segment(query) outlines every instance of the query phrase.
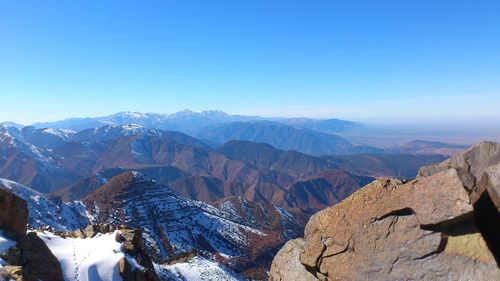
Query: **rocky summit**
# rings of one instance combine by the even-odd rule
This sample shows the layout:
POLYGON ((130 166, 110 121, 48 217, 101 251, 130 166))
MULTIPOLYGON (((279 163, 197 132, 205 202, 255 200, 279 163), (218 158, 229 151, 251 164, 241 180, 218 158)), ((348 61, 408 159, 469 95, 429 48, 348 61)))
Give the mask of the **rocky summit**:
POLYGON ((304 237, 289 241, 278 253, 273 261, 269 280, 500 280, 500 215, 499 211, 500 169, 500 144, 483 142, 439 164, 422 168, 415 180, 404 182, 393 179, 378 179, 351 195, 347 199, 312 216, 307 224, 304 237))

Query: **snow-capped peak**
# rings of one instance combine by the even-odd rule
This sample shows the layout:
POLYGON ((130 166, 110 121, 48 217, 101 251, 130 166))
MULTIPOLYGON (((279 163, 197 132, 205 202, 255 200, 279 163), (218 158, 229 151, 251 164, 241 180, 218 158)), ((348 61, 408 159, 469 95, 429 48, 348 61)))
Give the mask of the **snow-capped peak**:
POLYGON ((114 117, 120 117, 137 118, 144 118, 146 115, 140 112, 124 111, 122 112, 117 113, 111 116, 114 117))
POLYGON ((0 143, 7 141, 9 145, 14 145, 13 137, 9 132, 8 128, 5 125, 1 124, 0 125, 0 143))
POLYGON ((203 111, 201 110, 195 111, 187 109, 186 109, 173 114, 170 114, 170 117, 174 118, 176 117, 183 118, 196 117, 217 118, 223 118, 229 116, 228 114, 222 111, 212 110, 203 111))
POLYGON ((59 137, 65 140, 68 140, 75 132, 71 130, 65 129, 58 129, 50 128, 46 128, 42 130, 42 133, 54 135, 59 137))
POLYGON ((143 127, 137 124, 129 123, 130 124, 121 125, 120 127, 125 130, 133 131, 143 128, 143 127))

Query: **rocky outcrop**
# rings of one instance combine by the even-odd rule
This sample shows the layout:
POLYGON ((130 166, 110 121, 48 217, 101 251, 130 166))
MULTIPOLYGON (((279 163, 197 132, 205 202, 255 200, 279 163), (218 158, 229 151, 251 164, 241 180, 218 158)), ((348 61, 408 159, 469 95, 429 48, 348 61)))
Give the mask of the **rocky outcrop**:
POLYGON ((116 238, 117 241, 122 243, 122 249, 126 256, 119 262, 120 275, 127 281, 158 281, 159 279, 154 269, 153 263, 143 247, 142 238, 142 231, 137 229, 122 228, 116 238))
POLYGON ((15 240, 17 244, 1 254, 0 257, 8 264, 4 266, 0 275, 4 275, 9 280, 34 280, 53 281, 64 280, 59 262, 40 238, 33 232, 26 234, 28 221, 28 211, 26 201, 6 190, 0 188, 0 229, 15 240))
POLYGON ((26 202, 22 199, 12 193, 0 188, 0 229, 6 232, 15 238, 19 238, 25 235, 27 230, 28 216, 28 211, 26 202))
POLYGON ((499 177, 500 145, 492 143, 482 143, 438 165, 422 168, 417 179, 405 183, 397 180, 387 179, 376 180, 338 204, 314 215, 307 224, 304 239, 289 241, 274 259, 269 280, 500 280, 498 241, 500 236, 497 197, 499 177))

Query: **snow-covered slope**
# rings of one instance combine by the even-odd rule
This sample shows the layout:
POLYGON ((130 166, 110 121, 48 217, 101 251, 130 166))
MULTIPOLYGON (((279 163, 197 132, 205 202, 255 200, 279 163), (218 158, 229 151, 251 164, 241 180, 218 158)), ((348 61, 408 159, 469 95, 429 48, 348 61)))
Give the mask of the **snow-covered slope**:
POLYGON ((302 231, 302 223, 298 221, 296 217, 286 210, 272 205, 253 202, 237 196, 227 197, 214 203, 217 208, 233 215, 237 220, 239 222, 256 228, 274 230, 280 230, 285 238, 288 240, 296 238, 302 231))
POLYGON ((25 200, 27 203, 29 214, 29 223, 30 227, 36 228, 44 226, 51 226, 54 230, 63 231, 72 230, 84 227, 89 223, 85 208, 81 202, 75 201, 77 202, 66 203, 57 198, 47 196, 18 183, 0 178, 0 188, 8 190, 25 200))
POLYGON ((103 126, 98 128, 94 128, 83 130, 75 134, 72 139, 76 141, 87 142, 105 141, 107 140, 136 135, 161 136, 164 132, 160 130, 148 129, 139 125, 135 124, 125 124, 117 126, 111 125, 103 126))
POLYGON ((246 235, 250 233, 265 236, 262 232, 243 224, 237 223, 237 218, 231 214, 204 203, 187 199, 179 196, 167 187, 151 180, 136 172, 127 172, 113 178, 105 185, 83 200, 96 223, 125 224, 135 228, 143 229, 147 235, 151 237, 155 244, 152 248, 158 250, 155 260, 163 260, 178 253, 188 252, 192 250, 209 250, 231 256, 244 255, 247 243, 246 235))
POLYGON ((4 126, 0 125, 0 148, 5 151, 0 151, 4 157, 7 149, 16 149, 21 152, 35 159, 40 162, 44 163, 48 165, 56 165, 50 154, 50 152, 45 149, 40 148, 25 139, 21 130, 14 128, 8 128, 4 126))
POLYGON ((118 263, 125 256, 121 249, 121 244, 116 242, 115 238, 117 231, 113 233, 100 234, 92 238, 63 238, 55 235, 49 232, 39 232, 38 236, 43 240, 60 263, 65 281, 120 281, 122 278, 119 273, 118 263))
POLYGON ((170 265, 155 265, 156 271, 162 280, 183 281, 187 280, 192 281, 237 281, 246 280, 245 278, 218 263, 203 257, 195 257, 187 261, 170 265))

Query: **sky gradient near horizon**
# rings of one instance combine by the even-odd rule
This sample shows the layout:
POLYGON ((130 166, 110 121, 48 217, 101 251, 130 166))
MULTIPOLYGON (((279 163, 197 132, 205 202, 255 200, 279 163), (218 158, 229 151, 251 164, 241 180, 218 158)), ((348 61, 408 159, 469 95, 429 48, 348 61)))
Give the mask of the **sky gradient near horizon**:
POLYGON ((16 1, 0 0, 0 121, 13 121, 27 124, 37 121, 50 121, 67 118, 106 115, 121 111, 171 113, 187 108, 195 110, 221 110, 234 114, 273 116, 333 117, 351 119, 435 120, 500 117, 500 1, 462 0, 356 1, 271 1, 267 0, 239 1, 204 0, 152 1, 16 1))

